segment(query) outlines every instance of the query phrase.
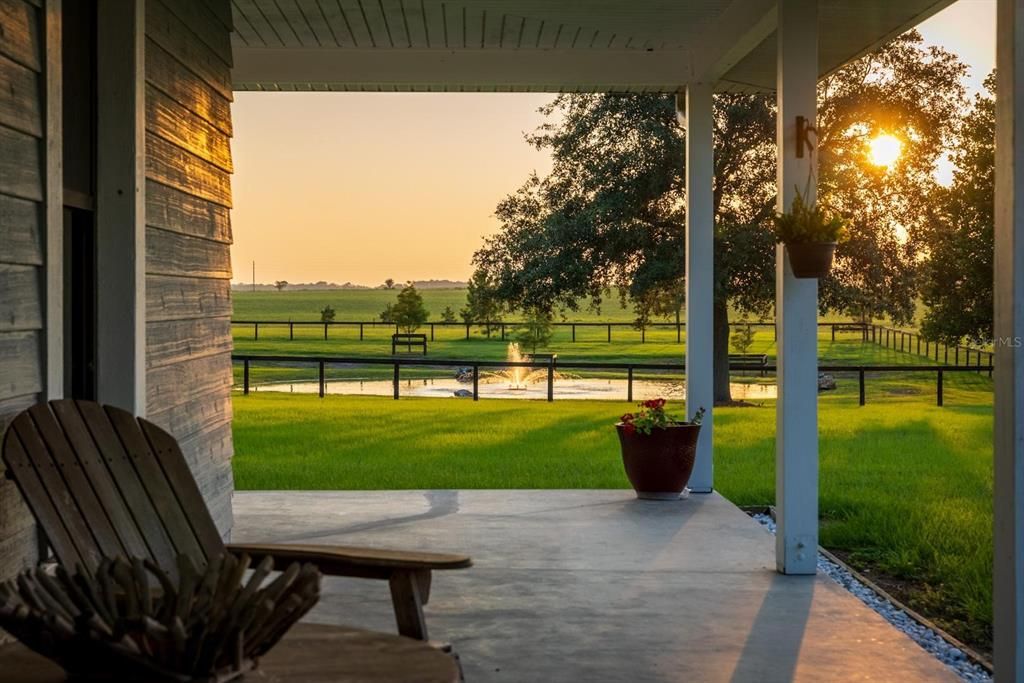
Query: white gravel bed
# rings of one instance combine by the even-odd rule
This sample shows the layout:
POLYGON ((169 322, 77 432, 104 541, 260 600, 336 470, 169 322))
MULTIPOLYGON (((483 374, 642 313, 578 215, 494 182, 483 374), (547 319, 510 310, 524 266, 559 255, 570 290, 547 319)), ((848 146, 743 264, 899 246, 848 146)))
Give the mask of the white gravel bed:
MULTIPOLYGON (((993 681, 991 675, 966 656, 963 651, 952 645, 933 630, 919 623, 902 610, 858 580, 847 570, 831 561, 819 552, 817 560, 818 571, 824 574, 842 586, 898 629, 906 634, 920 646, 954 671, 961 679, 972 683, 993 681)), ((775 523, 768 514, 756 514, 751 516, 774 535, 776 528, 775 523)))

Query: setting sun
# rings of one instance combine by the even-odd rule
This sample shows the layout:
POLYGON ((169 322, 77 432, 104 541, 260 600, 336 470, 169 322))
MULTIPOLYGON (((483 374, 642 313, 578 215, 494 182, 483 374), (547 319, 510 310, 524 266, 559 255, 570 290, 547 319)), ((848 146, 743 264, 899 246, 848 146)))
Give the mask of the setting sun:
POLYGON ((872 139, 869 144, 870 148, 870 159, 873 164, 889 168, 897 161, 900 155, 902 146, 902 142, 894 136, 886 134, 882 134, 872 139))

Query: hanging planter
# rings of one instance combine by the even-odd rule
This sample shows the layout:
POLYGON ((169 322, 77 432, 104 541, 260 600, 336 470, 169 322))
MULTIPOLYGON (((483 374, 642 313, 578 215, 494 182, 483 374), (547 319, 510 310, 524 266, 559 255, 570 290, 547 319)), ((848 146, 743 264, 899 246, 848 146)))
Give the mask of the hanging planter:
POLYGON ((774 221, 777 241, 785 245, 793 273, 796 278, 821 278, 827 276, 831 269, 837 245, 846 238, 847 220, 838 214, 829 213, 816 204, 807 205, 798 188, 789 211, 776 214, 774 221))

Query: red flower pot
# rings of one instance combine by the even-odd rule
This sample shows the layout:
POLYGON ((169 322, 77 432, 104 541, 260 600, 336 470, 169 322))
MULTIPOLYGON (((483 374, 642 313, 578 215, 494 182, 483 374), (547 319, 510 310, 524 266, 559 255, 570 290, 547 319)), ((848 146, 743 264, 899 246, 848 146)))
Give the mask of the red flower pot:
POLYGON ((700 425, 677 423, 664 428, 654 428, 650 434, 627 430, 621 422, 616 427, 620 442, 623 461, 627 477, 640 499, 674 500, 678 498, 688 482, 693 470, 700 425))

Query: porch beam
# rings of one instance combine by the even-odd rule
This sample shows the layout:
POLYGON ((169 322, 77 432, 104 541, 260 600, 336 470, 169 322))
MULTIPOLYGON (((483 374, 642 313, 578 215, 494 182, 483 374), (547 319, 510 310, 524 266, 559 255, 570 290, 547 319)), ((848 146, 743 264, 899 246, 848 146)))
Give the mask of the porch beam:
POLYGON ((713 489, 713 367, 714 357, 713 298, 714 294, 713 251, 714 218, 713 195, 714 159, 713 134, 713 84, 702 83, 688 85, 685 95, 686 158, 685 293, 686 308, 685 399, 687 416, 692 416, 701 406, 707 410, 697 445, 696 461, 689 485, 693 492, 710 493, 713 489))
MULTIPOLYGON (((776 505, 777 513, 776 558, 778 572, 786 574, 815 574, 818 539, 817 342, 817 280, 794 278, 784 246, 776 245, 776 315, 778 322, 778 389, 776 439, 776 505)), ((778 210, 790 208, 799 186, 809 204, 815 200, 815 155, 805 152, 797 157, 796 119, 801 115, 813 126, 816 119, 816 92, 818 53, 818 0, 780 0, 778 4, 777 123, 778 164, 778 210)))
POLYGON ((611 49, 607 50, 545 49, 500 50, 492 49, 410 49, 234 48, 232 78, 235 88, 247 89, 306 88, 310 86, 342 85, 351 90, 443 89, 447 91, 520 90, 643 91, 676 92, 684 86, 692 69, 690 52, 685 50, 667 50, 611 49))
POLYGON ((1024 252, 1024 4, 1019 0, 999 0, 997 7, 997 51, 994 273, 995 392, 994 403, 994 658, 996 676, 999 681, 1024 681, 1024 416, 1024 252))
POLYGON ((715 83, 776 31, 778 15, 776 0, 735 0, 709 25, 703 28, 699 33, 701 37, 692 49, 694 57, 693 72, 695 81, 715 83))
POLYGON ((121 2, 102 2, 97 4, 97 173, 96 177, 97 265, 97 392, 100 402, 117 406, 143 416, 146 408, 145 317, 145 89, 144 84, 145 0, 125 0, 121 2))

